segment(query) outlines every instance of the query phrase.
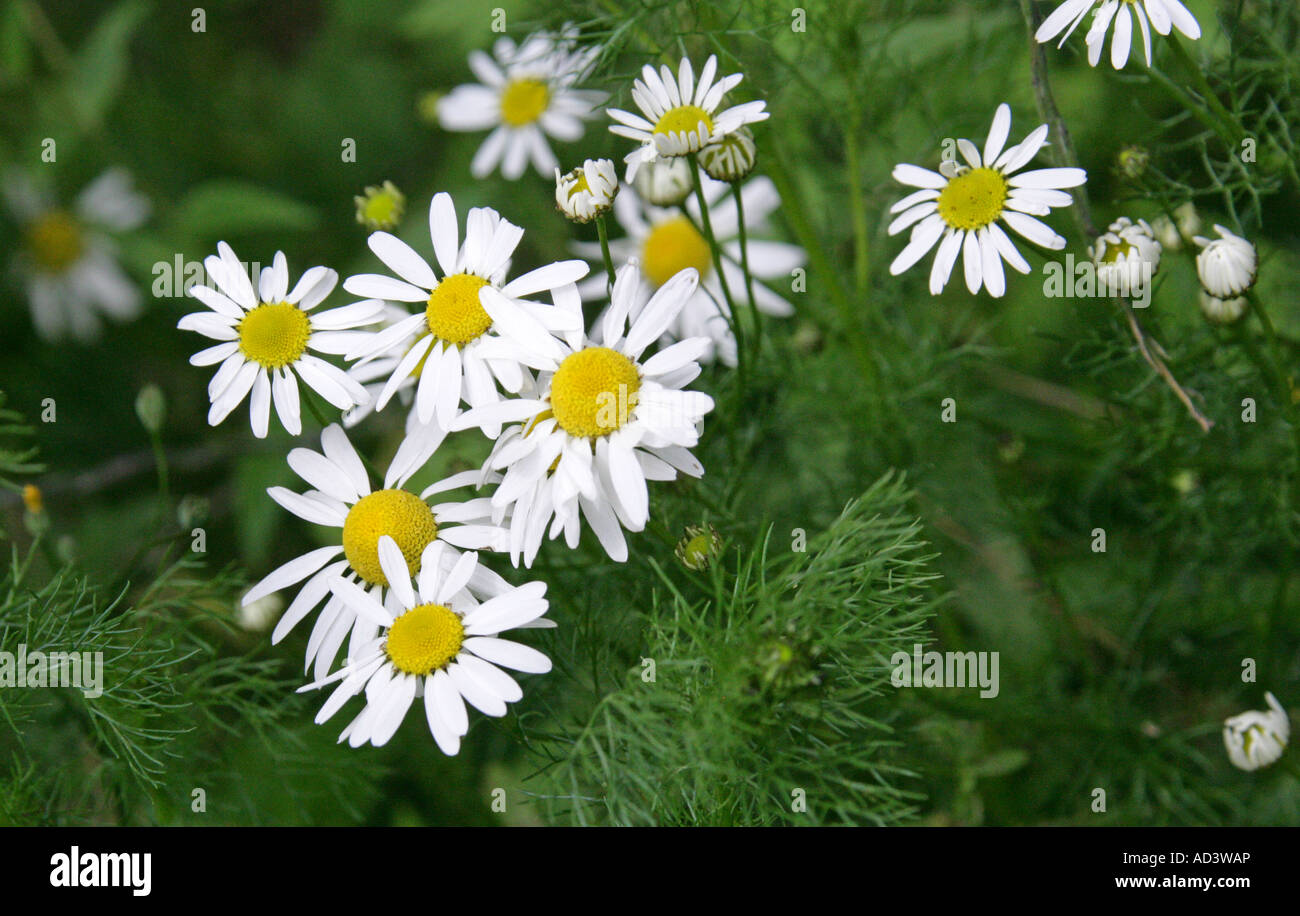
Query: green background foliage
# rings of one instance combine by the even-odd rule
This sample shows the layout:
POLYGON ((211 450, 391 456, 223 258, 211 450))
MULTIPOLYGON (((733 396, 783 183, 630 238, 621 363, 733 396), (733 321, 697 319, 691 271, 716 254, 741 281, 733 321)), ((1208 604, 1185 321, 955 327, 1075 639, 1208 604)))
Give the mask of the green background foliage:
MULTIPOLYGON (((1290 0, 1188 0, 1206 35, 1187 47, 1228 109, 1260 142, 1249 166, 1178 99, 1186 76, 1157 36, 1156 75, 1086 66, 1081 33, 1047 55, 1056 100, 1073 134, 1097 221, 1164 214, 1185 201, 1260 245, 1257 299, 1279 330, 1270 348, 1255 317, 1222 329, 1201 318, 1192 256, 1167 252, 1143 326, 1214 428, 1205 434, 1137 352, 1124 316, 1109 300, 1044 298, 1039 269, 1058 256, 1021 245, 1036 274, 1010 277, 1006 298, 970 297, 959 279, 931 298, 922 268, 892 279, 887 267, 904 242, 886 235, 896 162, 936 166, 944 137, 983 138, 998 102, 1012 104, 1014 140, 1039 124, 1021 5, 1009 0, 856 0, 802 3, 807 30, 795 32, 788 3, 612 1, 566 3, 302 0, 208 4, 205 32, 192 31, 193 2, 9 3, 0 8, 0 164, 42 176, 65 201, 108 166, 125 165, 155 206, 147 226, 119 239, 124 267, 148 293, 159 265, 204 258, 224 238, 248 261, 286 251, 292 272, 327 263, 343 276, 375 269, 352 199, 389 178, 408 196, 401 237, 427 251, 426 207, 433 192, 450 191, 460 209, 489 205, 526 229, 515 272, 565 257, 571 239, 595 237, 556 215, 549 178, 472 180, 467 166, 482 136, 444 133, 426 117, 429 95, 469 80, 466 53, 492 44, 492 9, 503 8, 511 36, 570 21, 607 48, 591 84, 628 109, 631 79, 645 61, 718 53, 723 71, 744 70, 743 98, 766 98, 772 119, 756 127, 759 163, 786 199, 771 232, 809 250, 808 279, 793 319, 767 322, 763 356, 744 391, 732 373, 712 366, 697 385, 718 398, 700 449, 705 480, 652 485, 652 526, 630 539, 631 561, 614 565, 586 535, 577 552, 548 542, 531 573, 493 564, 515 582, 545 578, 557 630, 534 632, 556 670, 524 681, 525 697, 503 721, 477 717, 459 757, 444 759, 415 714, 384 749, 336 747, 337 722, 311 724, 320 698, 297 695, 305 626, 277 648, 235 620, 240 589, 328 536, 278 509, 264 488, 296 484, 283 456, 316 435, 252 438, 243 409, 215 430, 206 425, 208 372, 187 365, 200 339, 174 328, 191 301, 149 294, 140 320, 110 327, 96 346, 45 343, 33 333, 20 276, 0 275, 0 422, 0 513, 6 556, 0 592, 0 649, 40 645, 106 653, 106 695, 0 689, 0 823, 1298 824, 1300 789, 1293 758, 1254 774, 1230 767, 1219 734, 1223 717, 1262 705, 1266 688, 1294 710, 1300 693, 1300 600, 1292 569, 1300 526, 1292 367, 1300 343, 1295 132, 1298 16, 1290 0), (918 642, 939 650, 1000 652, 1001 692, 893 689, 888 658, 918 642), (166 395, 164 491, 133 401, 150 381, 166 395), (685 570, 672 551, 687 524, 716 526, 725 550, 707 571, 685 570), (1134 143, 1150 149, 1151 168, 1137 181, 1116 173, 1118 152, 1134 143), (195 556, 180 499, 201 500, 208 552, 195 556), (17 493, 29 481, 45 491, 45 515, 33 524, 17 493), (1258 423, 1241 422, 1243 397, 1258 403, 1258 423), (57 162, 40 162, 43 139, 57 140, 57 162), (942 399, 955 399, 957 422, 941 422, 942 399), (1258 683, 1242 683, 1245 658, 1256 660, 1258 683), (1106 529, 1107 552, 1092 551, 1093 528, 1106 529), (45 398, 57 403, 57 422, 40 422, 45 398), (1107 811, 1093 812, 1093 789, 1106 789, 1107 811), (192 811, 193 789, 206 791, 206 812, 192 811)), ((414 483, 478 465, 489 443, 469 433, 453 436, 414 483)), ((401 413, 393 408, 366 421, 354 439, 382 467, 401 439, 401 413)), ((596 120, 582 141, 557 147, 563 166, 628 149, 596 120)), ((1088 241, 1066 210, 1049 219, 1081 259, 1088 241)), ((21 229, 0 219, 0 252, 20 248, 21 229)))

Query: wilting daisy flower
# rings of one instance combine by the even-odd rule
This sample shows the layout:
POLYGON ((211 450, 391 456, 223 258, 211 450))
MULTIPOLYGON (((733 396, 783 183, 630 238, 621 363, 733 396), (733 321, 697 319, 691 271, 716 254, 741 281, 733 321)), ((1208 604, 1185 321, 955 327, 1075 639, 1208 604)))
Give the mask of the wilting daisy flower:
POLYGON ((1198 236, 1192 240, 1202 249, 1197 258, 1197 272, 1202 285, 1211 295, 1221 299, 1233 298, 1241 295, 1254 285, 1257 271, 1257 254, 1254 244, 1236 235, 1217 223, 1214 227, 1220 238, 1212 240, 1198 236))
POLYGON ((698 441, 702 418, 714 405, 706 394, 680 389, 699 374, 698 359, 710 343, 701 337, 682 341, 642 361, 644 350, 664 333, 698 287, 698 274, 689 268, 662 285, 627 326, 641 289, 635 264, 618 271, 610 307, 600 321, 599 343, 575 331, 561 341, 550 335, 511 336, 524 362, 540 371, 537 397, 506 401, 469 411, 456 422, 458 429, 490 421, 522 424, 502 434, 487 466, 505 471, 491 501, 500 518, 508 508, 511 518, 510 552, 515 563, 530 564, 550 521, 552 539, 563 530, 570 546, 577 546, 581 513, 611 558, 622 562, 627 554, 621 529, 642 531, 649 517, 647 479, 674 479, 678 471, 698 478, 704 469, 689 451, 698 441))
POLYGON ((92 342, 101 331, 100 313, 121 322, 138 316, 143 297, 118 265, 115 246, 109 234, 134 229, 146 219, 150 210, 148 199, 132 190, 129 173, 120 168, 109 169, 81 191, 70 209, 61 208, 23 172, 15 169, 6 173, 0 188, 22 231, 21 245, 14 259, 14 270, 23 278, 35 328, 44 339, 55 342, 70 333, 82 342, 92 342))
POLYGON ((342 411, 368 399, 365 389, 340 369, 308 352, 337 354, 352 338, 336 333, 371 324, 380 318, 384 303, 372 299, 316 314, 310 312, 328 296, 337 282, 336 272, 318 265, 305 272, 290 292, 287 259, 278 251, 271 266, 262 269, 256 289, 232 249, 224 241, 217 244, 220 257, 208 256, 203 264, 218 289, 196 284, 189 292, 211 310, 185 315, 177 324, 180 329, 193 331, 222 342, 197 353, 189 361, 197 367, 221 363, 208 388, 212 404, 207 421, 214 426, 222 422, 251 392, 251 423, 255 437, 267 436, 272 401, 283 427, 295 436, 302 432, 298 379, 342 411))
POLYGON ((593 160, 587 159, 583 165, 563 175, 555 168, 557 208, 570 220, 585 223, 608 212, 618 191, 619 184, 613 161, 607 159, 593 160))
POLYGON ((1088 176, 1080 168, 1049 168, 1015 174, 1035 157, 1046 142, 1048 125, 1040 125, 1019 144, 1006 148, 1011 124, 1010 108, 1005 102, 998 107, 982 154, 968 139, 957 140, 957 147, 967 164, 945 160, 938 173, 909 164, 898 164, 892 173, 896 181, 922 189, 895 203, 890 212, 899 214, 887 229, 892 236, 912 226, 909 243, 890 265, 891 275, 901 274, 938 244, 930 276, 930 291, 937 296, 945 286, 958 257, 962 254, 966 283, 972 295, 984 287, 996 298, 1006 293, 1002 260, 1025 275, 1031 268, 998 223, 999 219, 1030 242, 1056 251, 1065 247, 1065 239, 1035 217, 1048 215, 1053 207, 1070 206, 1073 197, 1061 189, 1082 185, 1088 176))
MULTIPOLYGON (((306 580, 272 633, 272 643, 277 643, 328 596, 331 582, 339 578, 377 595, 380 601, 390 584, 378 559, 378 539, 390 536, 417 573, 426 547, 435 541, 449 545, 446 562, 455 562, 458 548, 505 550, 505 532, 488 522, 491 510, 488 498, 429 505, 429 497, 478 481, 478 471, 448 477, 417 494, 403 488, 411 476, 424 465, 440 445, 445 433, 431 425, 405 438, 386 471, 383 488, 374 491, 364 465, 340 426, 332 424, 321 433, 322 452, 297 447, 288 454, 288 465, 313 488, 301 494, 283 487, 270 487, 267 492, 279 505, 308 522, 341 530, 335 543, 305 553, 274 570, 244 595, 244 606, 306 580)), ((330 598, 318 618, 307 648, 306 665, 315 660, 318 677, 328 670, 344 638, 353 631, 353 639, 368 638, 368 632, 340 599, 330 598)), ((470 585, 482 598, 498 594, 504 581, 485 569, 470 585)))
POLYGON ((384 601, 348 582, 337 579, 330 588, 358 619, 369 622, 373 635, 353 649, 344 668, 299 690, 301 692, 340 682, 314 719, 319 725, 330 718, 352 697, 364 691, 367 704, 339 736, 355 748, 367 743, 380 747, 393 736, 415 699, 422 696, 428 726, 440 750, 455 756, 469 727, 466 702, 489 716, 504 716, 508 704, 523 697, 518 683, 500 668, 543 674, 551 669, 550 659, 538 650, 498 635, 512 628, 547 626, 544 581, 505 589, 481 604, 469 586, 479 567, 477 553, 463 553, 449 569, 438 555, 446 549, 437 542, 428 544, 415 567, 409 565, 403 550, 387 535, 378 542, 378 560, 392 585, 384 601))
POLYGON ((1224 723, 1223 738, 1231 762, 1240 769, 1251 771, 1270 765, 1278 760, 1285 750, 1289 739, 1290 727, 1287 713, 1271 692, 1265 694, 1269 711, 1248 711, 1228 719, 1224 723))
POLYGON ((412 375, 418 378, 414 406, 421 424, 437 421, 445 430, 463 401, 474 407, 499 401, 498 382, 506 392, 518 393, 524 385, 523 366, 496 342, 507 325, 524 335, 582 327, 571 311, 522 299, 545 291, 555 296, 577 295, 571 285, 588 273, 588 265, 578 260, 551 263, 505 283, 511 257, 524 231, 487 207, 469 210, 464 245, 459 243, 459 221, 450 195, 441 192, 432 199, 429 216, 433 251, 443 276, 438 277, 425 259, 407 244, 389 233, 377 232, 369 237, 370 248, 400 279, 377 274, 356 275, 345 281, 344 288, 353 294, 398 302, 425 303, 425 309, 377 333, 351 349, 345 357, 371 359, 401 351, 401 356, 375 403, 380 410, 412 375), (497 293, 498 308, 490 315, 480 299, 484 289, 497 293))
POLYGON ((1066 0, 1041 23, 1035 35, 1037 42, 1046 42, 1065 30, 1058 47, 1062 45, 1099 1, 1102 6, 1094 12, 1093 23, 1086 37, 1090 64, 1095 67, 1100 60, 1107 30, 1113 21, 1115 26, 1111 49, 1111 61, 1114 69, 1122 69, 1128 61, 1132 40, 1134 16, 1142 33, 1147 66, 1151 66, 1151 49, 1150 26, 1162 35, 1169 35, 1173 26, 1190 39, 1198 39, 1201 34, 1198 22, 1179 0, 1066 0))
POLYGON ((1096 268, 1100 289, 1119 295, 1137 295, 1146 289, 1159 266, 1162 249, 1161 244, 1155 239, 1150 225, 1143 219, 1135 223, 1127 217, 1122 217, 1110 225, 1105 233, 1087 250, 1096 268))
POLYGON ((609 127, 612 133, 640 142, 641 146, 626 157, 628 182, 632 181, 641 166, 658 159, 682 156, 697 152, 708 144, 717 142, 745 125, 765 120, 769 117, 764 101, 751 101, 719 111, 725 95, 743 80, 743 74, 732 74, 716 81, 717 58, 710 54, 697 83, 689 59, 683 57, 676 77, 666 65, 657 72, 651 64, 644 66, 641 79, 634 81, 632 97, 644 117, 617 109, 608 109, 608 115, 618 123, 609 127))
POLYGON ((583 121, 592 118, 597 107, 607 98, 606 93, 574 88, 588 76, 600 47, 578 48, 574 30, 560 34, 539 32, 517 47, 509 37, 497 40, 491 56, 481 51, 471 52, 468 63, 481 83, 461 85, 438 101, 437 112, 442 128, 453 131, 492 131, 471 161, 471 174, 481 179, 501 164, 502 175, 511 181, 521 176, 530 160, 540 175, 549 175, 557 164, 546 137, 571 142, 583 137, 583 121))
MULTIPOLYGON (((699 358, 706 364, 718 359, 728 366, 736 366, 736 344, 726 316, 727 307, 707 239, 701 234, 699 200, 693 196, 686 204, 686 212, 652 206, 642 201, 632 188, 625 188, 614 203, 614 215, 627 237, 610 241, 610 253, 616 265, 635 260, 642 282, 652 292, 689 267, 701 277, 700 285, 665 333, 668 341, 705 336, 711 343, 699 358)), ((771 180, 760 176, 743 185, 742 194, 748 254, 756 305, 761 312, 778 318, 793 315, 793 305, 758 280, 788 280, 793 270, 805 263, 806 254, 799 246, 752 237, 766 228, 767 219, 780 205, 780 196, 771 180)), ((728 287, 738 303, 746 296, 737 207, 728 184, 704 177, 702 186, 708 203, 712 227, 723 252, 722 264, 728 287)), ((595 300, 606 296, 606 278, 599 273, 578 286, 584 299, 595 300)), ((575 243, 574 250, 598 264, 602 256, 599 243, 575 243)))

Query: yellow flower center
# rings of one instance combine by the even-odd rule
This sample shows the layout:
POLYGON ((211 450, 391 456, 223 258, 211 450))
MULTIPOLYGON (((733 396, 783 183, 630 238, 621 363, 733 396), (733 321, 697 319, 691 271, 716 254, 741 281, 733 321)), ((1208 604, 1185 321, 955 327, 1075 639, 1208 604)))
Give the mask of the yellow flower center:
POLYGON ((295 305, 287 302, 261 304, 249 311, 237 325, 239 348, 247 358, 269 369, 278 369, 295 362, 304 352, 311 334, 310 320, 307 314, 295 305))
POLYGON ((81 230, 76 220, 64 211, 56 210, 45 214, 29 227, 27 233, 27 244, 37 264, 44 270, 51 273, 63 272, 80 258, 84 249, 81 230))
POLYGON ((578 170, 574 182, 567 192, 568 199, 571 200, 577 195, 585 192, 590 194, 591 190, 585 175, 582 171, 578 170))
POLYGON ((654 128, 654 133, 659 134, 696 133, 699 124, 703 122, 709 134, 713 132, 714 126, 709 114, 703 109, 695 105, 683 105, 668 110, 660 118, 654 128))
POLYGON ((1130 243, 1121 240, 1119 243, 1108 245, 1106 250, 1102 258, 1102 263, 1114 263, 1128 256, 1133 247, 1130 243))
POLYGON ((392 665, 401 672, 417 676, 426 676, 444 667, 458 655, 466 632, 459 616, 448 607, 436 604, 422 604, 398 616, 386 635, 385 651, 392 665))
POLYGON ((642 270, 655 287, 660 287, 679 272, 689 267, 696 268, 702 279, 709 272, 711 265, 711 253, 708 243, 687 217, 678 216, 655 225, 647 235, 642 246, 642 270))
POLYGON ((412 575, 419 572, 422 552, 436 537, 438 529, 432 509, 416 495, 404 490, 386 489, 373 492, 363 497, 350 509, 344 522, 342 539, 346 559, 351 567, 368 583, 381 586, 389 585, 378 559, 378 542, 381 536, 388 535, 397 543, 412 575))
POLYGON ((637 367, 630 359, 608 347, 590 347, 574 353, 564 359, 552 379, 550 398, 551 409, 558 425, 573 437, 594 438, 606 435, 622 427, 628 420, 631 409, 635 406, 640 383, 637 367))
POLYGON ((479 302, 479 291, 488 283, 482 277, 462 273, 449 276, 442 280, 430 295, 426 309, 426 318, 429 331, 438 339, 450 344, 463 345, 475 340, 491 327, 492 320, 479 302))
POLYGON ((983 167, 967 171, 951 179, 941 192, 938 201, 938 213, 949 226, 957 229, 972 230, 982 228, 994 222, 1001 214, 1008 195, 1009 186, 1001 174, 992 168, 983 167))
POLYGON ((507 84, 502 92, 500 104, 502 121, 511 127, 519 127, 534 123, 546 110, 550 100, 550 91, 546 83, 532 79, 516 79, 507 84))

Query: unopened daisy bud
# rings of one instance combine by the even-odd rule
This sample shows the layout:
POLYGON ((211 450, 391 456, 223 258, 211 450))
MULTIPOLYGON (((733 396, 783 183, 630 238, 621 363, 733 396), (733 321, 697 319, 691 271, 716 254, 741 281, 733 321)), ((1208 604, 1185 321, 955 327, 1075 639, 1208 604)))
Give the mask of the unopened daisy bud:
POLYGON ((28 484, 23 487, 22 494, 22 500, 28 512, 32 514, 41 514, 44 510, 42 492, 39 487, 33 484, 28 484))
POLYGON ((1200 293, 1200 307, 1207 320, 1219 324, 1231 324, 1240 319, 1248 307, 1248 300, 1245 296, 1222 299, 1214 296, 1202 289, 1200 293))
POLYGON ((366 186, 364 195, 355 196, 357 222, 371 230, 389 230, 397 226, 404 214, 405 197, 391 181, 385 180, 381 186, 366 186))
POLYGON ((618 178, 613 161, 608 159, 588 160, 581 166, 561 175, 557 166, 555 170, 556 182, 555 194, 557 209, 573 222, 586 223, 608 212, 618 191, 618 178))
POLYGON ((187 494, 180 499, 177 509, 177 520, 180 528, 187 532, 207 521, 209 515, 210 507, 208 499, 194 494, 187 494))
POLYGON ((676 546, 675 552, 677 557, 688 569, 699 571, 707 568, 712 558, 720 554, 722 547, 721 535, 709 524, 708 526, 688 526, 685 530, 685 535, 676 546))
POLYGON ((671 207, 680 204, 692 192, 692 179, 688 159, 680 158, 657 159, 638 168, 633 181, 633 186, 642 200, 654 206, 671 207))
POLYGON ((1290 730, 1288 715, 1270 691, 1264 695, 1269 706, 1269 711, 1248 711, 1228 719, 1224 723, 1223 737, 1230 761, 1240 769, 1251 771, 1270 765, 1280 758, 1288 743, 1290 730))
POLYGON ((1087 249, 1096 267, 1100 288, 1126 295, 1139 294, 1146 288, 1159 266, 1162 246, 1154 237, 1151 227, 1143 220, 1133 221, 1123 216, 1110 225, 1107 232, 1098 238, 1095 244, 1087 249))
POLYGON ((1141 177, 1145 172, 1150 160, 1150 152, 1146 148, 1135 145, 1123 147, 1117 156, 1116 167, 1118 173, 1124 178, 1131 180, 1135 180, 1141 177))
POLYGON ((708 175, 717 180, 728 182, 740 181, 749 175, 755 166, 757 151, 751 130, 743 127, 733 133, 728 134, 718 141, 704 147, 698 154, 700 164, 708 175))
POLYGON ((145 429, 152 434, 158 433, 161 429, 165 420, 166 412, 166 402, 162 391, 156 384, 150 383, 142 388, 138 394, 135 403, 135 411, 145 429))
POLYGON ((439 90, 434 90, 423 93, 417 101, 416 107, 418 116, 427 123, 435 125, 439 123, 438 111, 441 101, 447 93, 439 90))
POLYGON ((1197 271, 1203 288, 1212 295, 1220 299, 1230 299, 1241 295, 1255 284, 1257 269, 1257 253, 1254 245, 1245 239, 1235 235, 1223 226, 1215 224, 1214 229, 1221 238, 1212 240, 1198 236, 1192 240, 1203 249, 1197 257, 1197 271))
POLYGON ((241 600, 236 607, 237 620, 240 626, 246 630, 254 632, 261 632, 267 630, 278 617, 284 606, 284 600, 277 594, 270 594, 255 600, 245 605, 241 600))

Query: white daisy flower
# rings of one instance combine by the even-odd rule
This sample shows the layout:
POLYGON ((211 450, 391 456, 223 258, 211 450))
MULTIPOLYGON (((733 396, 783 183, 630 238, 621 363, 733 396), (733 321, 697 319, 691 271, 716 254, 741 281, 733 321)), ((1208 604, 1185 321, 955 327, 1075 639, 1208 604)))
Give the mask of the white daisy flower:
MULTIPOLYGON (((649 205, 629 186, 614 201, 614 215, 627 237, 610 240, 610 254, 616 264, 636 260, 641 281, 652 292, 689 267, 701 276, 699 287, 666 331, 666 342, 704 336, 711 343, 699 360, 708 364, 718 359, 730 367, 736 366, 736 344, 727 319, 727 307, 707 239, 701 234, 699 200, 693 197, 685 203, 686 212, 649 205)), ((781 205, 780 196, 771 180, 764 176, 749 181, 741 188, 748 254, 756 305, 761 313, 784 318, 793 314, 794 306, 759 280, 788 281, 793 270, 806 262, 806 253, 797 245, 753 238, 766 229, 768 217, 781 205)), ((739 298, 745 296, 746 288, 739 235, 738 211, 729 185, 704 176, 702 186, 709 206, 712 228, 723 252, 722 265, 729 289, 739 298)), ((578 286, 585 300, 598 300, 607 296, 606 279, 600 272, 578 286)), ((602 259, 599 243, 575 243, 573 249, 598 265, 602 259)))
MULTIPOLYGON (((401 355, 375 403, 379 411, 413 375, 417 378, 414 406, 420 424, 435 422, 447 429, 463 400, 473 408, 501 400, 497 386, 516 394, 526 385, 524 368, 500 342, 500 333, 509 327, 524 335, 581 328, 581 318, 568 309, 529 301, 524 298, 548 291, 554 301, 578 297, 574 284, 590 271, 580 259, 551 263, 505 283, 511 257, 524 232, 488 207, 469 210, 464 244, 459 243, 459 222, 450 194, 438 193, 432 200, 429 217, 433 251, 443 275, 439 278, 426 260, 407 244, 386 231, 369 236, 369 247, 398 277, 370 274, 349 277, 343 288, 355 295, 405 303, 424 302, 424 310, 369 336, 347 352, 346 359, 401 355), (492 301, 498 304, 489 313, 483 291, 498 293, 492 301)), ((490 426, 483 431, 495 437, 490 426)))
POLYGON ((510 511, 510 550, 513 562, 531 564, 549 522, 552 539, 563 530, 570 546, 577 546, 580 513, 612 559, 623 562, 628 554, 621 529, 642 531, 649 517, 647 480, 674 480, 678 471, 699 478, 704 469, 689 451, 698 441, 703 416, 713 408, 713 400, 703 393, 681 389, 700 373, 697 361, 710 342, 702 338, 686 339, 642 361, 643 352, 666 331, 695 291, 699 275, 689 268, 667 282, 642 306, 637 266, 630 263, 617 273, 611 306, 600 321, 599 343, 578 331, 558 338, 539 335, 512 338, 527 363, 540 371, 537 397, 505 401, 466 412, 455 424, 460 429, 488 420, 522 425, 502 434, 487 466, 505 471, 490 500, 500 519, 510 511), (640 304, 639 316, 629 324, 629 314, 640 304))
POLYGON ((1098 238, 1095 245, 1089 246, 1089 254, 1096 268, 1100 289, 1114 291, 1122 295, 1139 295, 1147 286, 1158 269, 1162 251, 1161 243, 1155 239, 1151 226, 1141 218, 1135 223, 1125 216, 1109 225, 1107 232, 1098 238))
POLYGON ((1234 234, 1223 226, 1216 224, 1214 228, 1220 238, 1213 240, 1198 236, 1192 240, 1202 249, 1197 258, 1197 272, 1202 285, 1211 295, 1221 299, 1229 299, 1242 295, 1255 284, 1258 258, 1255 246, 1249 241, 1234 234))
POLYGON ((1047 216, 1053 208, 1071 205, 1072 197, 1062 189, 1083 185, 1087 172, 1078 168, 1049 168, 1015 174, 1035 157, 1046 142, 1048 125, 1040 125, 1019 144, 1006 148, 1012 119, 1009 107, 1005 102, 998 107, 982 154, 970 140, 959 139, 956 146, 967 164, 945 160, 938 173, 909 164, 898 164, 892 173, 895 181, 922 189, 895 203, 890 212, 899 214, 887 229, 891 236, 911 227, 910 241, 889 267, 892 275, 902 274, 939 243, 930 276, 930 291, 937 296, 944 288, 959 255, 963 256, 966 284, 973 295, 983 287, 995 298, 1006 293, 1002 260, 1025 275, 1031 267, 998 224, 999 220, 1026 239, 1045 248, 1059 250, 1065 247, 1065 239, 1034 216, 1047 216))
POLYGON ((644 117, 618 109, 608 109, 608 115, 618 123, 610 127, 611 132, 638 142, 642 145, 624 158, 628 166, 626 179, 631 182, 642 165, 663 158, 677 157, 697 152, 708 144, 717 142, 745 125, 765 120, 769 117, 764 101, 751 101, 719 111, 725 95, 743 80, 743 74, 732 74, 716 81, 717 55, 710 55, 697 82, 689 59, 683 57, 676 77, 666 65, 657 72, 651 64, 644 66, 641 79, 634 81, 632 97, 644 117))
POLYGON ((1161 35, 1169 35, 1174 27, 1190 39, 1199 39, 1201 31, 1196 19, 1179 0, 1065 0, 1041 24, 1034 37, 1040 43, 1048 41, 1065 30, 1058 47, 1062 45, 1095 6, 1102 4, 1094 13, 1093 23, 1086 37, 1090 65, 1095 67, 1100 61, 1107 31, 1113 20, 1114 32, 1111 48, 1111 61, 1114 69, 1122 69, 1128 61, 1132 42, 1133 18, 1137 20, 1143 39, 1147 67, 1151 66, 1151 26, 1161 35))
POLYGON ((558 34, 543 32, 531 36, 520 47, 504 36, 495 43, 492 56, 480 51, 470 53, 469 65, 481 83, 460 85, 438 101, 437 112, 442 127, 450 131, 491 131, 471 162, 471 174, 478 179, 487 176, 500 164, 503 177, 513 181, 521 176, 530 161, 539 175, 549 175, 558 164, 546 138, 573 142, 584 136, 584 120, 591 119, 608 94, 574 87, 587 77, 601 48, 595 47, 580 48, 575 44, 576 30, 558 34))
POLYGON ((1265 694, 1269 711, 1248 711, 1227 719, 1224 724, 1223 739, 1231 762, 1240 769, 1251 771, 1271 765, 1281 757, 1289 740, 1290 728, 1289 719, 1285 710, 1270 691, 1265 694))
POLYGON ((7 171, 0 189, 22 230, 22 243, 13 261, 15 271, 23 278, 34 326, 41 337, 54 343, 70 334, 86 344, 96 339, 101 331, 100 313, 120 322, 135 318, 141 310, 142 294, 119 266, 111 234, 134 229, 144 222, 150 211, 148 199, 132 190, 130 174, 118 167, 106 171, 79 193, 71 209, 63 209, 22 170, 7 171))
POLYGON ((569 219, 583 224, 608 212, 619 189, 619 181, 612 161, 608 159, 593 160, 587 159, 583 165, 563 175, 555 168, 556 189, 555 194, 557 209, 569 219))
POLYGON ((513 628, 554 625, 543 617, 548 608, 545 582, 535 581, 519 587, 508 587, 481 604, 469 586, 479 566, 477 553, 463 553, 450 568, 438 556, 446 548, 431 542, 420 557, 414 588, 404 553, 392 539, 383 535, 378 542, 378 559, 392 586, 383 602, 349 582, 337 580, 330 587, 354 614, 370 623, 376 634, 356 647, 343 668, 302 688, 301 692, 340 682, 316 716, 317 724, 326 722, 352 697, 364 691, 367 704, 339 736, 355 748, 368 743, 378 747, 392 738, 415 699, 422 696, 428 726, 439 748, 450 757, 458 753, 461 739, 469 730, 466 702, 490 717, 504 716, 508 704, 523 698, 519 684, 501 668, 530 673, 547 673, 551 668, 550 658, 537 650, 498 635, 513 628))
POLYGON ((268 433, 271 403, 284 427, 292 436, 302 433, 298 379, 342 411, 368 399, 365 389, 341 369, 309 353, 339 354, 352 338, 340 332, 374 323, 382 314, 383 302, 369 300, 311 315, 311 311, 328 296, 338 282, 335 270, 319 266, 308 269, 290 291, 287 261, 282 251, 275 254, 272 266, 262 269, 256 289, 232 249, 223 241, 218 244, 219 257, 209 255, 204 262, 209 277, 216 283, 217 289, 197 284, 189 292, 210 310, 184 315, 176 326, 222 342, 192 355, 190 363, 196 366, 221 364, 207 388, 212 402, 208 418, 210 425, 219 425, 249 394, 253 435, 263 439, 268 433))
MULTIPOLYGON (((426 547, 435 541, 448 545, 447 562, 455 562, 458 549, 506 549, 505 531, 489 522, 492 511, 488 498, 430 504, 429 497, 477 482, 479 471, 452 475, 417 494, 405 489, 406 482, 430 459, 446 434, 432 425, 403 440, 390 464, 381 490, 373 490, 364 465, 341 427, 332 423, 321 434, 322 452, 297 447, 288 454, 288 465, 313 488, 301 494, 280 486, 266 490, 278 504, 305 521, 341 530, 335 543, 308 552, 275 569, 244 595, 244 606, 306 580, 274 629, 271 643, 278 643, 328 596, 331 581, 339 578, 382 596, 390 584, 379 561, 377 543, 382 536, 392 537, 416 572, 426 547)), ((354 643, 371 635, 364 621, 358 621, 341 600, 330 598, 318 618, 307 647, 306 666, 316 662, 317 677, 327 672, 344 638, 352 631, 354 643)), ((484 569, 470 585, 482 598, 498 594, 504 581, 484 569)))

